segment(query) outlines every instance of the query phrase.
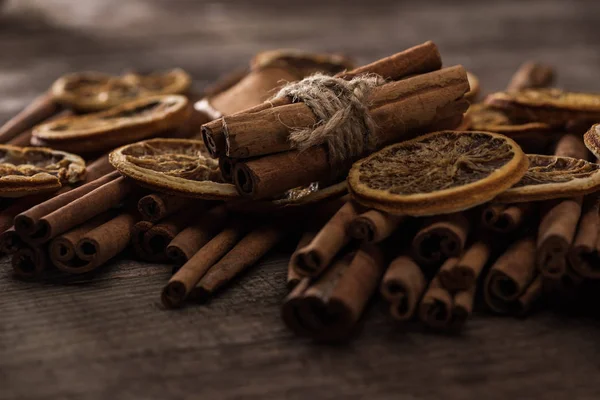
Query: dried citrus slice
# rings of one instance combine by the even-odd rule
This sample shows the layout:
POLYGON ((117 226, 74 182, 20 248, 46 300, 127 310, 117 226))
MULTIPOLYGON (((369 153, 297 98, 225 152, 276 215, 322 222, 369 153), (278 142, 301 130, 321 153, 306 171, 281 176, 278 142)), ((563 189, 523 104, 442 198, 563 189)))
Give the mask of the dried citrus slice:
POLYGON ((341 55, 337 54, 328 54, 312 53, 294 49, 279 49, 260 52, 250 61, 250 68, 254 70, 262 68, 275 67, 279 67, 296 70, 297 78, 300 79, 306 76, 319 72, 327 74, 334 74, 341 71, 354 68, 353 62, 341 55))
POLYGON ((113 76, 97 72, 85 72, 68 74, 60 78, 52 85, 51 90, 54 99, 60 103, 80 111, 96 111, 103 110, 143 97, 168 94, 180 94, 186 92, 192 83, 189 75, 181 69, 174 69, 169 71, 145 75, 130 73, 123 76, 113 76))
POLYGON ((553 130, 552 126, 543 122, 530 122, 520 123, 512 121, 507 114, 501 110, 493 108, 485 104, 472 104, 467 111, 466 115, 470 122, 471 129, 477 131, 486 131, 500 133, 509 136, 516 134, 531 132, 548 132, 553 130))
POLYGON ((521 180, 512 187, 496 197, 495 201, 508 203, 525 202, 578 196, 594 192, 600 189, 600 165, 576 158, 540 155, 527 155, 529 162, 529 168, 521 180))
POLYGON ((467 209, 486 202, 518 182, 526 172, 528 163, 525 155, 514 141, 502 135, 485 132, 455 131, 442 131, 432 133, 404 142, 389 146, 354 164, 350 171, 348 179, 350 191, 359 203, 391 213, 420 216, 450 213, 467 209))
POLYGON ((85 163, 83 159, 75 155, 46 148, 20 147, 5 145, 0 145, 0 197, 20 197, 33 194, 58 190, 63 184, 75 183, 83 179, 85 175, 85 163))
POLYGON ((513 92, 501 92, 492 94, 486 98, 485 103, 494 108, 502 109, 513 119, 527 121, 539 121, 554 125, 563 125, 570 121, 585 120, 600 120, 600 94, 564 92, 558 89, 528 89, 523 91, 513 92))
POLYGON ((594 124, 584 135, 584 142, 587 148, 598 158, 600 158, 600 124, 594 124))
POLYGON ((471 102, 475 101, 480 92, 480 86, 479 79, 472 73, 467 71, 467 77, 469 84, 470 90, 463 96, 471 102))
POLYGON ((179 95, 166 95, 142 98, 102 112, 80 116, 67 117, 36 126, 32 134, 33 138, 32 143, 38 145, 47 145, 58 149, 76 152, 87 152, 107 150, 151 136, 155 134, 177 128, 187 121, 189 113, 187 97, 179 95))

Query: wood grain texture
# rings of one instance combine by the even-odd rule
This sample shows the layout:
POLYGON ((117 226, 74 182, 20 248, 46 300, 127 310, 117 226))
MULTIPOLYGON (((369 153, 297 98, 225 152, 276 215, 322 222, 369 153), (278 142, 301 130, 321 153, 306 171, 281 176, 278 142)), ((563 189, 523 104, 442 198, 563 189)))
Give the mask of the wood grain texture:
MULTIPOLYGON (((169 311, 162 309, 158 295, 171 274, 168 266, 134 262, 125 256, 91 276, 49 279, 43 282, 25 282, 13 278, 8 258, 0 259, 0 399, 86 399, 105 398, 134 399, 172 399, 198 397, 213 399, 339 399, 381 399, 544 398, 561 399, 599 398, 600 386, 596 381, 600 357, 600 325, 597 319, 544 312, 524 321, 476 315, 461 336, 432 335, 413 325, 402 327, 393 322, 383 304, 374 304, 367 313, 361 334, 350 344, 335 347, 319 346, 291 336, 279 318, 279 306, 284 296, 291 242, 242 277, 210 304, 169 311)), ((600 2, 545 0, 494 2, 465 1, 397 2, 392 0, 368 3, 309 0, 295 3, 267 0, 249 2, 238 0, 216 2, 157 0, 11 1, 0 19, 0 54, 8 55, 0 58, 0 121, 6 120, 65 72, 89 69, 116 73, 128 68, 147 70, 180 66, 191 73, 199 90, 221 74, 243 65, 258 50, 282 47, 344 52, 363 64, 429 39, 437 42, 446 66, 461 63, 480 77, 484 92, 502 89, 521 62, 532 58, 558 67, 558 85, 574 90, 599 91, 600 51, 597 24, 600 2)))

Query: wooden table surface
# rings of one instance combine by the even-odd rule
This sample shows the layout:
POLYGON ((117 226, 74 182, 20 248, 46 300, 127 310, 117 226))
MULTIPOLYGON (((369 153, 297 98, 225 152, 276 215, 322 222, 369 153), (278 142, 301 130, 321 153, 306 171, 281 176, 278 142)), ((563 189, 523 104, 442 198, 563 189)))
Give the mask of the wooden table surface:
MULTIPOLYGON (((169 266, 141 263, 122 256, 96 275, 27 283, 13 278, 7 257, 0 259, 0 399, 93 398, 169 399, 184 398, 228 399, 240 398, 273 399, 417 399, 512 398, 597 399, 600 395, 600 325, 593 315, 572 315, 546 310, 524 320, 475 315, 462 335, 448 336, 424 332, 416 323, 403 326, 393 323, 380 303, 368 309, 361 335, 346 345, 325 346, 298 339, 285 329, 279 317, 279 306, 285 294, 286 263, 291 248, 283 246, 207 306, 191 306, 178 311, 166 311, 159 305, 159 293, 170 273, 169 266)), ((16 112, 63 73, 90 69, 116 73, 127 68, 147 70, 179 66, 189 71, 200 89, 223 73, 244 65, 253 54, 263 49, 289 47, 346 53, 362 64, 430 39, 438 43, 446 65, 461 63, 480 77, 484 91, 500 90, 520 63, 531 58, 557 66, 559 86, 575 90, 600 91, 600 44, 597 18, 600 14, 600 2, 544 0, 497 2, 467 1, 373 1, 358 5, 349 1, 242 1, 204 2, 188 0, 119 1, 9 0, 0 22, 0 122, 16 112)))

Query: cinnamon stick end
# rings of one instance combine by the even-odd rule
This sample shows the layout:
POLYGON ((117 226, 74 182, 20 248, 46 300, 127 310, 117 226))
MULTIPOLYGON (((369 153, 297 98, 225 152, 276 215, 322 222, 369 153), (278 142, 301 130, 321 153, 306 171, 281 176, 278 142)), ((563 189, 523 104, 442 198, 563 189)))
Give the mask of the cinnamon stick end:
POLYGON ((165 307, 170 309, 177 308, 181 307, 186 296, 186 289, 185 284, 179 281, 171 281, 166 285, 161 294, 161 302, 165 307))

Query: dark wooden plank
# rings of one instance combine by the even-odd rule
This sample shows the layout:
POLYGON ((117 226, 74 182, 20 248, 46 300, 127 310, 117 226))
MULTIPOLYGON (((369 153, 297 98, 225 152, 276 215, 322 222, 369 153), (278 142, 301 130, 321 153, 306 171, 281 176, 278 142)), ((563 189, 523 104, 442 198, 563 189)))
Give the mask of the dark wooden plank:
MULTIPOLYGON (((575 318, 545 312, 524 321, 477 315, 462 336, 444 336, 423 332, 416 325, 398 326, 388 318, 381 304, 374 304, 366 316, 361 334, 350 344, 334 347, 315 345, 292 336, 279 320, 279 304, 285 293, 285 270, 289 249, 282 249, 251 271, 210 304, 166 312, 159 304, 159 291, 169 275, 169 267, 119 259, 95 276, 24 283, 12 277, 7 257, 0 261, 0 399, 87 398, 179 398, 199 395, 212 399, 255 398, 328 399, 341 398, 448 399, 473 398, 598 398, 600 387, 595 383, 600 359, 598 340, 600 326, 595 318, 575 318)), ((464 1, 404 2, 385 1, 362 4, 345 1, 322 2, 314 0, 292 3, 272 0, 255 2, 235 1, 211 2, 154 0, 150 1, 91 0, 66 7, 63 1, 10 1, 10 13, 0 17, 0 121, 8 118, 64 72, 87 69, 114 72, 127 68, 153 69, 180 66, 189 70, 200 88, 222 73, 245 63, 257 50, 286 47, 345 52, 363 63, 429 39, 438 42, 446 65, 462 63, 480 76, 485 91, 501 89, 520 62, 532 58, 558 66, 559 84, 571 89, 599 91, 600 52, 596 19, 600 11, 600 2, 546 0, 495 2, 464 1), (33 14, 30 3, 43 8, 33 14)))

